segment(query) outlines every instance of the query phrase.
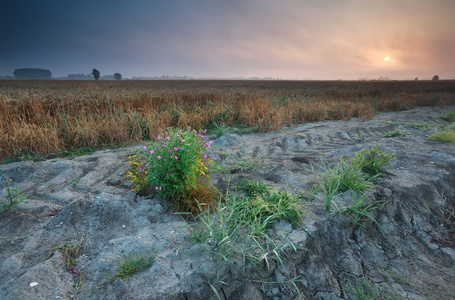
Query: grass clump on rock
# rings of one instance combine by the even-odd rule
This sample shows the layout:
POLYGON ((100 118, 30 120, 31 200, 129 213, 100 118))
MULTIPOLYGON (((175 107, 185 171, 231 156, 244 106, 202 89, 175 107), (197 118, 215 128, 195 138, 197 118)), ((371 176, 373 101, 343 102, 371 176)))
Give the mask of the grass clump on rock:
POLYGON ((455 144, 455 130, 445 130, 447 131, 443 131, 437 132, 433 134, 428 137, 428 140, 434 141, 440 143, 448 143, 455 144))
POLYGON ((232 262, 238 258, 242 258, 245 264, 256 264, 265 262, 268 267, 272 260, 281 263, 286 249, 291 248, 295 249, 300 248, 283 235, 276 235, 272 229, 274 223, 281 220, 286 220, 294 226, 300 226, 301 216, 304 212, 303 207, 296 197, 286 192, 282 192, 260 182, 252 182, 245 180, 240 185, 242 191, 237 191, 231 195, 227 195, 224 203, 220 202, 216 210, 212 212, 208 211, 202 213, 195 218, 201 222, 191 225, 191 240, 195 243, 203 243, 212 249, 208 251, 217 255, 228 262, 232 262))
POLYGON ((395 128, 394 130, 388 133, 382 135, 381 137, 384 138, 389 138, 399 136, 406 135, 410 134, 406 131, 398 128, 395 128))
POLYGON ((360 152, 352 159, 343 158, 337 166, 332 168, 328 167, 323 164, 322 170, 318 172, 312 170, 316 184, 314 188, 314 192, 322 191, 323 197, 323 202, 328 213, 340 213, 352 216, 352 222, 360 228, 363 228, 368 221, 371 221, 377 225, 382 232, 383 230, 371 213, 386 203, 369 200, 366 191, 375 187, 378 177, 382 176, 387 173, 385 167, 391 165, 391 160, 395 160, 395 153, 390 154, 381 150, 376 146, 368 150, 360 152), (348 197, 341 197, 336 199, 337 195, 343 192, 350 192, 350 194, 343 195, 348 197))
POLYGON ((424 122, 420 122, 422 123, 411 123, 407 124, 408 127, 419 130, 424 131, 435 129, 439 129, 444 126, 439 124, 424 122))
POLYGON ((104 287, 118 280, 128 281, 129 278, 136 273, 141 272, 149 268, 155 263, 156 259, 156 253, 148 254, 137 255, 134 253, 129 253, 126 257, 119 265, 115 273, 109 275, 107 280, 103 284, 104 287))
POLYGON ((455 120, 455 111, 451 111, 453 112, 448 112, 444 114, 440 115, 440 119, 451 122, 454 122, 455 120))
POLYGON ((381 176, 387 173, 386 167, 391 165, 391 161, 396 159, 395 153, 390 154, 384 151, 380 150, 378 146, 374 147, 371 147, 370 150, 366 150, 359 153, 352 159, 353 164, 358 165, 361 169, 363 171, 373 176, 381 176))

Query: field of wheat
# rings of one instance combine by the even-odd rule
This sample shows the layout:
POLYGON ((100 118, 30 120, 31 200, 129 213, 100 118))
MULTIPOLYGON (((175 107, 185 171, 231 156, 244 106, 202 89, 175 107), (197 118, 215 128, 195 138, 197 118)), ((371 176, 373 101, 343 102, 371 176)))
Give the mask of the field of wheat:
POLYGON ((337 81, 239 81, 219 80, 91 81, 36 81, 0 80, 0 161, 41 157, 64 150, 68 151, 86 147, 97 149, 108 147, 116 147, 153 139, 159 133, 169 126, 182 128, 189 126, 196 129, 220 127, 248 127, 257 132, 264 132, 299 123, 354 118, 370 118, 378 112, 403 110, 419 106, 455 104, 455 81, 389 81, 385 82, 337 81))

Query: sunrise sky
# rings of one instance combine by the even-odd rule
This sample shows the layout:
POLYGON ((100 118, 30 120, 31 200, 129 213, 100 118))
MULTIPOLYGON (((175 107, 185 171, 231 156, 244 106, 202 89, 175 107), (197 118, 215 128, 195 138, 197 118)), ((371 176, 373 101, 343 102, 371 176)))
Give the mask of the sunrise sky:
POLYGON ((455 0, 202 0, 108 0, 0 0, 0 76, 11 75, 15 69, 28 67, 49 69, 55 77, 65 77, 69 74, 81 73, 89 74, 94 67, 100 70, 102 76, 119 72, 125 77, 170 75, 198 77, 269 77, 285 79, 357 79, 387 77, 394 79, 429 79, 437 73, 441 79, 455 79, 455 0))

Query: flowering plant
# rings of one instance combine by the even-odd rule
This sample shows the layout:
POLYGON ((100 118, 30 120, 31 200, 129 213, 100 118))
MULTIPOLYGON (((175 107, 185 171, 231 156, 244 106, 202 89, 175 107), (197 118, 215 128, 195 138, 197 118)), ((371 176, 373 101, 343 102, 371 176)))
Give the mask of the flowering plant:
MULTIPOLYGON (((176 203, 187 205, 194 200, 187 197, 195 198, 199 201, 198 197, 206 198, 212 193, 201 187, 206 187, 210 190, 208 186, 208 175, 209 167, 212 163, 204 153, 205 149, 211 146, 211 142, 206 136, 188 127, 185 131, 173 128, 169 128, 165 133, 158 135, 157 139, 149 144, 148 146, 144 146, 139 155, 130 157, 130 162, 131 168, 126 177, 132 180, 135 185, 135 189, 154 189, 161 197, 170 199, 176 203)), ((180 208, 186 208, 179 204, 180 208)), ((206 130, 202 131, 205 135, 206 130)))
POLYGON ((133 155, 129 157, 129 163, 130 167, 129 171, 125 174, 125 178, 131 180, 134 184, 134 190, 141 194, 146 194, 150 189, 147 183, 147 171, 143 171, 145 167, 144 160, 145 162, 144 155, 133 155))

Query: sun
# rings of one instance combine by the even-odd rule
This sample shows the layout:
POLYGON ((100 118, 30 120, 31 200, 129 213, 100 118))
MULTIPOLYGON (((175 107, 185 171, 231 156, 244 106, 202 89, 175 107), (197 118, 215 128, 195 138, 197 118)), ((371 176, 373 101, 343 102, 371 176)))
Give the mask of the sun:
POLYGON ((390 60, 390 56, 389 58, 388 56, 384 58, 384 62, 385 60, 386 62, 390 60))

